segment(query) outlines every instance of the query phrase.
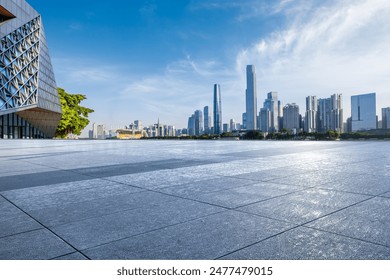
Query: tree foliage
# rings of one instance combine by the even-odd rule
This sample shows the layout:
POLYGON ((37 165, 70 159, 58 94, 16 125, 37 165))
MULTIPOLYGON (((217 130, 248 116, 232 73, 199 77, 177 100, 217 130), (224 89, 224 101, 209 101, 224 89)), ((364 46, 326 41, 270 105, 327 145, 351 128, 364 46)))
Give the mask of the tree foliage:
POLYGON ((86 96, 81 94, 71 94, 67 93, 64 89, 58 87, 58 92, 62 109, 62 118, 57 129, 56 133, 56 137, 65 138, 69 134, 80 135, 82 130, 89 124, 88 115, 89 114, 95 111, 86 107, 80 106, 81 102, 86 99, 86 96))

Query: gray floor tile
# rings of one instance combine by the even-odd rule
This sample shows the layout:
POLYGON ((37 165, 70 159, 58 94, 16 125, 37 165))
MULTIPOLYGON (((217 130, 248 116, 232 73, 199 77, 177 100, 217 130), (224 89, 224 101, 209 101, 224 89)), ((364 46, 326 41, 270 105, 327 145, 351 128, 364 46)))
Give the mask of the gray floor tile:
MULTIPOLYGON (((14 197, 9 199, 25 211, 30 211, 44 208, 55 207, 62 207, 70 204, 89 201, 97 199, 106 198, 118 195, 124 195, 143 191, 143 190, 125 185, 107 181, 103 184, 99 184, 96 186, 92 183, 89 188, 75 189, 71 191, 51 193, 45 195, 26 197, 23 194, 20 198, 14 194, 14 197)), ((8 194, 3 194, 7 197, 8 197, 8 194)))
POLYGON ((102 216, 110 214, 143 207, 151 207, 155 205, 159 205, 164 204, 175 199, 174 197, 152 192, 146 191, 144 192, 116 195, 115 196, 69 204, 29 211, 32 216, 38 220, 46 226, 51 227, 58 225, 102 216))
POLYGON ((19 234, 8 237, 0 238, 0 259, 5 260, 31 260, 35 259, 40 260, 44 260, 53 258, 73 252, 74 250, 60 239, 47 230, 45 229, 33 231, 19 234))
POLYGON ((77 248, 81 250, 135 235, 186 221, 218 212, 224 210, 221 208, 192 201, 177 199, 176 200, 150 207, 140 208, 104 216, 81 221, 58 226, 52 228, 55 232, 77 248))
POLYGON ((354 194, 318 189, 309 189, 269 200, 261 202, 240 208, 239 209, 243 211, 277 219, 298 224, 301 224, 307 222, 338 210, 369 198, 369 196, 354 194))
POLYGON ((89 260, 86 257, 81 254, 77 252, 76 252, 74 253, 73 253, 59 257, 52 259, 55 260, 89 260))
POLYGON ((390 198, 375 197, 350 208, 341 211, 308 224, 308 226, 321 229, 372 242, 385 245, 390 246, 390 198))
POLYGON ((254 203, 272 198, 294 192, 298 190, 302 190, 304 187, 295 186, 291 185, 283 185, 266 182, 262 182, 251 185, 214 192, 204 194, 200 193, 192 194, 192 198, 200 201, 228 208, 234 208, 239 207, 245 205, 254 203))
POLYGON ((301 174, 286 177, 270 180, 270 182, 292 185, 311 187, 318 187, 324 184, 331 182, 339 181, 346 176, 344 173, 325 170, 319 170, 321 171, 308 172, 301 174))
POLYGON ((372 195, 378 195, 383 194, 390 191, 390 176, 373 175, 369 175, 360 175, 348 176, 339 181, 322 185, 321 188, 324 188, 349 192, 365 194, 372 195))
POLYGON ((289 224, 255 216, 248 214, 228 211, 174 226, 116 242, 85 251, 86 255, 93 259, 99 259, 103 258, 112 259, 214 259, 230 252, 254 243, 290 228, 289 224))
POLYGON ((20 210, 16 207, 1 197, 0 198, 0 238, 3 237, 40 228, 43 227, 20 210))
POLYGON ((253 260, 257 259, 266 260, 264 259, 279 260, 365 260, 369 259, 390 260, 390 248, 334 234, 307 228, 299 227, 276 236, 244 249, 225 256, 223 259, 253 260))
POLYGON ((165 193, 179 196, 184 197, 193 198, 194 194, 201 194, 219 191, 248 185, 255 183, 253 181, 239 178, 229 177, 218 177, 218 178, 199 181, 194 182, 182 185, 180 185, 159 189, 159 191, 165 193))
POLYGON ((167 169, 169 170, 161 170, 136 174, 108 177, 107 179, 111 181, 116 182, 127 184, 133 186, 152 190, 161 188, 199 181, 216 178, 216 176, 210 175, 200 175, 196 173, 184 173, 179 171, 173 170, 167 169))

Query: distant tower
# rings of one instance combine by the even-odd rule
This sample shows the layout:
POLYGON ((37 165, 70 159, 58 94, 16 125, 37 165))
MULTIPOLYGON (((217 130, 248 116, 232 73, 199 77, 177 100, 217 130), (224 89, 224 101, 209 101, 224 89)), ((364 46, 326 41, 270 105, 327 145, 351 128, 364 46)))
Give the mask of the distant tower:
POLYGON ((377 129, 376 106, 376 93, 369 93, 367 94, 356 95, 351 97, 351 104, 352 132, 364 130, 377 129))
POLYGON ((315 96, 308 96, 306 99, 306 106, 305 125, 305 131, 310 133, 317 132, 317 114, 318 106, 317 97, 315 96))
POLYGON ((203 114, 201 110, 197 110, 194 112, 195 120, 195 135, 198 136, 202 134, 203 132, 203 114))
POLYGON ((254 65, 248 65, 246 69, 247 80, 246 99, 246 129, 249 130, 256 130, 257 128, 257 99, 256 80, 256 76, 255 69, 254 65))
POLYGON ((221 134, 222 132, 222 119, 221 100, 221 93, 220 86, 219 84, 215 84, 214 87, 214 109, 213 113, 214 125, 214 134, 221 134))
POLYGON ((276 92, 269 92, 267 95, 267 99, 265 99, 264 103, 263 108, 268 109, 271 113, 271 121, 270 125, 271 125, 267 131, 270 132, 275 132, 279 131, 279 112, 281 108, 281 103, 279 103, 278 98, 278 93, 276 92))
POLYGON ((204 133, 209 134, 211 131, 211 117, 209 111, 209 106, 205 106, 204 109, 204 133))

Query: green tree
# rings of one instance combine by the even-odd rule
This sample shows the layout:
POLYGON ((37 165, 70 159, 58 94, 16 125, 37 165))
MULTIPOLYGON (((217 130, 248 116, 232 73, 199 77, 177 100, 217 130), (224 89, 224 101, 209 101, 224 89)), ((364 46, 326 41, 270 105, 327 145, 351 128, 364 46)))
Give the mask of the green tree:
POLYGON ((71 94, 67 93, 64 89, 58 87, 58 92, 62 109, 62 118, 57 129, 55 136, 61 138, 65 138, 69 133, 80 135, 82 130, 89 124, 88 114, 95 112, 92 109, 81 106, 80 105, 81 102, 86 99, 86 96, 81 94, 71 94))

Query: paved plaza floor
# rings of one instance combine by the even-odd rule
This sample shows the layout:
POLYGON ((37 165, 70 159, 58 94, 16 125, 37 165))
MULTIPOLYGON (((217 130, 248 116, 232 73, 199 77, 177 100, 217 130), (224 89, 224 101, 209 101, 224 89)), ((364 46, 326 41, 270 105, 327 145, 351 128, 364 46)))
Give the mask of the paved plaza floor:
POLYGON ((0 148, 0 259, 222 259, 390 259, 390 141, 311 142, 267 141, 68 141, 46 140, 1 140, 0 148))

